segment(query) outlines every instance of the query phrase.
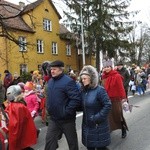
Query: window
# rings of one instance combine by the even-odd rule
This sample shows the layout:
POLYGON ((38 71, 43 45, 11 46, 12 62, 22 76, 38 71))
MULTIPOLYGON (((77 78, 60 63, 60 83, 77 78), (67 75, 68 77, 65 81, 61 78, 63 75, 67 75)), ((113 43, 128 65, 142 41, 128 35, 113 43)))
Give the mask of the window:
POLYGON ((52 42, 52 54, 58 54, 57 43, 56 42, 52 42))
POLYGON ((20 64, 20 75, 24 74, 22 73, 27 73, 28 69, 27 71, 27 65, 25 64, 20 64))
POLYGON ((68 44, 66 46, 66 55, 69 55, 70 57, 71 53, 71 46, 72 45, 68 44))
POLYGON ((19 44, 20 50, 18 51, 26 51, 27 49, 26 44, 27 46, 26 39, 27 38, 20 36, 18 40, 19 40, 19 44))
POLYGON ((43 53, 44 51, 43 45, 43 41, 41 40, 37 40, 37 53, 43 53))
POLYGON ((46 31, 52 31, 52 26, 51 21, 47 19, 43 19, 43 29, 46 31))

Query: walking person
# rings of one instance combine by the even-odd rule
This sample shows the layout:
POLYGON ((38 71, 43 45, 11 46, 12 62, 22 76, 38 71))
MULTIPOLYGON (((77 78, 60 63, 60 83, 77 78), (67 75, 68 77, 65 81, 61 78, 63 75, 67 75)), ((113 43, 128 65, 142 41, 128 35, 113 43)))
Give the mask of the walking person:
MULTIPOLYGON (((34 90, 34 86, 32 82, 27 81, 25 85, 24 86, 24 91, 25 89, 23 96, 24 94, 24 99, 27 105, 27 107, 30 112, 33 119, 33 120, 39 115, 40 103, 41 102, 39 97, 37 95, 36 91, 34 90)), ((40 128, 38 129, 37 127, 37 137, 38 137, 41 130, 40 128)))
POLYGON ((136 84, 134 78, 130 80, 129 85, 131 88, 132 94, 134 97, 136 90, 136 84))
POLYGON ((74 80, 69 77, 69 76, 64 74, 64 63, 59 60, 55 60, 57 61, 53 61, 50 65, 51 69, 51 74, 52 78, 48 81, 47 92, 47 102, 46 106, 50 117, 47 130, 46 139, 45 150, 56 150, 58 146, 58 138, 59 140, 61 134, 64 133, 65 137, 66 137, 69 148, 69 150, 78 150, 78 140, 76 130, 76 122, 75 124, 76 118, 76 108, 80 106, 81 104, 81 97, 77 86, 74 80))
POLYGON ((123 78, 117 71, 113 70, 112 66, 112 62, 110 61, 106 61, 104 64, 104 69, 102 77, 102 83, 106 90, 110 99, 111 99, 112 104, 112 108, 109 117, 110 127, 111 131, 118 130, 116 129, 121 129, 122 131, 122 138, 125 138, 127 134, 127 132, 126 132, 128 129, 125 119, 123 115, 122 104, 122 100, 126 99, 126 96, 123 84, 122 79, 123 78))
POLYGON ((7 89, 12 83, 13 79, 12 74, 8 71, 10 70, 6 70, 4 71, 5 75, 4 80, 4 85, 6 91, 7 89))
POLYGON ((21 95, 22 92, 20 86, 18 85, 12 85, 7 89, 7 93, 6 94, 8 102, 8 106, 6 106, 6 111, 8 115, 9 120, 8 127, 8 135, 9 146, 8 150, 33 150, 30 146, 34 145, 37 141, 36 128, 32 118, 24 100, 23 95, 21 95))
POLYGON ((34 70, 36 71, 33 71, 32 78, 32 82, 36 91, 41 91, 43 87, 43 81, 42 76, 38 70, 34 70))
POLYGON ((37 95, 34 89, 34 86, 32 82, 27 81, 24 86, 25 91, 24 92, 24 98, 27 105, 27 109, 28 108, 30 112, 32 117, 35 118, 38 114, 40 100, 37 95))
POLYGON ((5 89, 3 85, 3 83, 1 79, 1 73, 0 75, 0 106, 4 104, 3 103, 5 99, 5 89))
POLYGON ((5 92, 5 101, 6 99, 6 91, 8 87, 12 84, 13 79, 12 74, 8 71, 10 70, 5 70, 4 72, 5 74, 3 84, 4 84, 5 92))
POLYGON ((127 100, 128 98, 128 92, 129 88, 130 76, 129 72, 124 66, 123 62, 119 62, 117 65, 117 70, 120 74, 121 75, 123 76, 123 83, 126 95, 127 100))
POLYGON ((148 80, 148 76, 150 75, 150 64, 149 62, 148 67, 146 70, 146 76, 148 80))
POLYGON ((15 72, 13 76, 13 79, 11 85, 16 85, 21 82, 22 82, 22 80, 20 76, 19 76, 17 72, 15 72))
POLYGON ((147 79, 148 85, 147 84, 148 88, 149 90, 150 88, 150 73, 148 76, 148 81, 147 79))
POLYGON ((41 100, 42 114, 42 122, 46 124, 47 127, 48 125, 48 121, 49 115, 46 109, 47 93, 46 95, 47 91, 47 86, 48 82, 51 77, 50 70, 50 61, 44 61, 41 66, 41 69, 43 77, 43 93, 44 97, 42 102, 41 100))
POLYGON ((139 68, 138 68, 134 71, 136 71, 136 82, 138 95, 143 95, 145 92, 143 88, 142 82, 141 71, 143 71, 139 68), (143 91, 144 91, 144 92, 143 93, 143 91))
POLYGON ((98 85, 99 80, 98 77, 98 73, 94 67, 89 65, 88 66, 84 66, 80 73, 81 90, 82 96, 83 113, 82 128, 82 141, 83 145, 87 147, 88 150, 107 150, 107 147, 110 143, 110 133, 108 121, 108 115, 110 111, 111 107, 111 102, 108 96, 106 91, 103 87, 98 85))

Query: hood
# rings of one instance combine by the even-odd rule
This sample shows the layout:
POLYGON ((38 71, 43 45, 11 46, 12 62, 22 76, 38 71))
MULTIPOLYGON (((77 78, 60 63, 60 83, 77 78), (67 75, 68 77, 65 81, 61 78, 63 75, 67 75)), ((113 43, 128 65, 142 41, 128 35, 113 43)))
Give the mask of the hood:
POLYGON ((80 81, 82 85, 81 76, 81 75, 86 74, 90 76, 91 80, 91 82, 89 86, 91 88, 95 88, 98 84, 99 82, 98 73, 96 69, 97 68, 92 67, 94 66, 88 65, 86 66, 84 66, 80 73, 80 81))

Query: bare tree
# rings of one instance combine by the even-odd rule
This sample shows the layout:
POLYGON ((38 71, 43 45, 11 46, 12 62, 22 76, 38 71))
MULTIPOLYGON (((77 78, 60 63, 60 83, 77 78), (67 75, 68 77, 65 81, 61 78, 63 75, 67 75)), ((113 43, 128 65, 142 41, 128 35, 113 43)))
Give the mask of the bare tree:
MULTIPOLYGON (((26 9, 27 10, 29 5, 27 5, 23 7, 20 6, 22 5, 16 5, 6 1, 0 1, 0 37, 3 38, 7 39, 10 42, 12 42, 21 47, 22 46, 33 45, 33 43, 26 42, 24 43, 19 41, 19 40, 15 33, 17 31, 21 31, 25 32, 27 31, 33 33, 34 33, 33 29, 25 23, 25 22, 22 17, 22 16, 25 12, 28 16, 29 15, 31 14, 26 13, 26 9)), ((23 62, 29 61, 26 59, 28 59, 25 55, 24 51, 21 51, 23 62)), ((0 58, 3 60, 5 60, 7 67, 8 65, 7 55, 5 59, 2 54, 0 58)), ((6 52, 9 50, 5 49, 4 50, 0 52, 1 53, 6 52)), ((34 17, 30 18, 31 19, 34 17)), ((31 21, 32 23, 32 20, 31 21)))

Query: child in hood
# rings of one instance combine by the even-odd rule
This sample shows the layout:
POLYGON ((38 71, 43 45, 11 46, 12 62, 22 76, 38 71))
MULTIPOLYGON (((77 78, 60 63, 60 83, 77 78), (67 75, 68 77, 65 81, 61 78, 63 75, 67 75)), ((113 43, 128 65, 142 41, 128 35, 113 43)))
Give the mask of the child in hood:
POLYGON ((27 107, 22 94, 21 93, 21 89, 19 85, 11 85, 7 90, 6 94, 8 102, 8 106, 6 108, 6 112, 8 115, 9 122, 8 123, 8 135, 9 146, 8 150, 16 150, 29 149, 33 149, 29 147, 37 143, 37 131, 33 120, 27 107))
POLYGON ((25 89, 24 93, 24 97, 26 104, 27 102, 27 107, 31 114, 31 115, 33 118, 37 116, 38 114, 39 106, 39 102, 40 100, 37 95, 35 91, 34 90, 34 86, 32 82, 26 82, 25 86, 24 87, 24 91, 25 89))

